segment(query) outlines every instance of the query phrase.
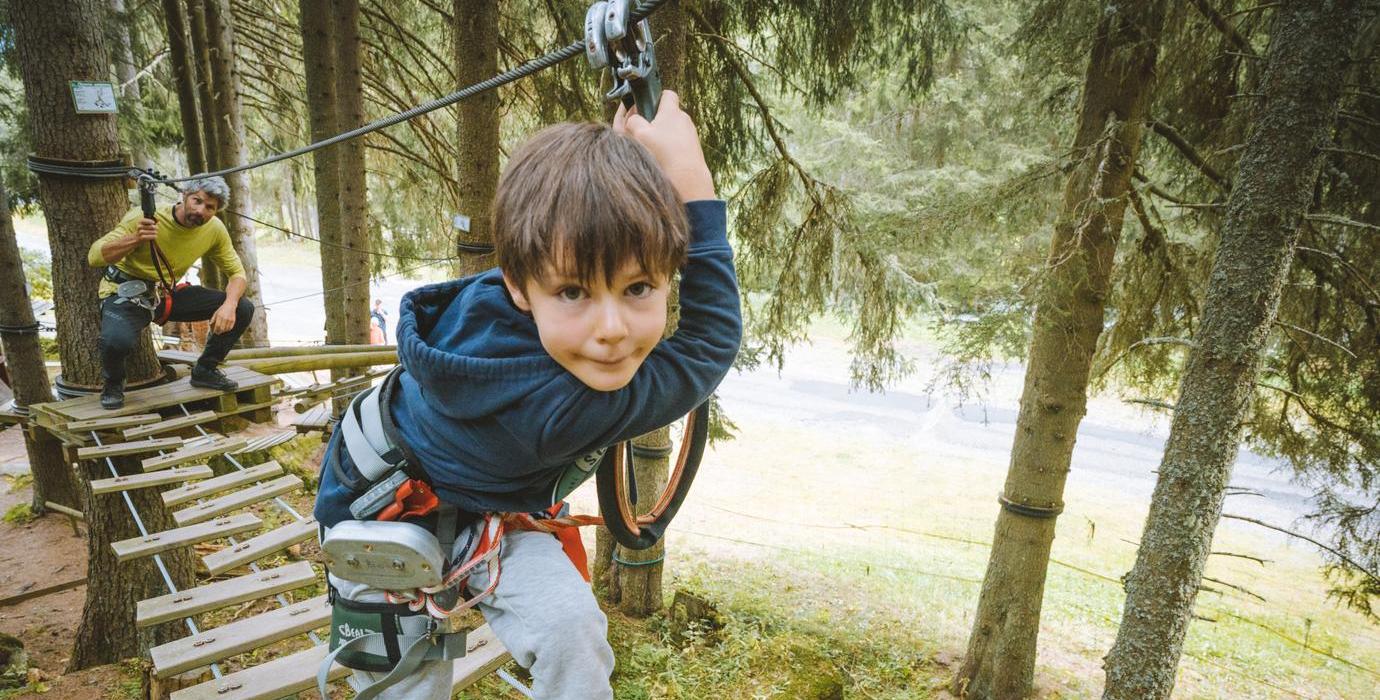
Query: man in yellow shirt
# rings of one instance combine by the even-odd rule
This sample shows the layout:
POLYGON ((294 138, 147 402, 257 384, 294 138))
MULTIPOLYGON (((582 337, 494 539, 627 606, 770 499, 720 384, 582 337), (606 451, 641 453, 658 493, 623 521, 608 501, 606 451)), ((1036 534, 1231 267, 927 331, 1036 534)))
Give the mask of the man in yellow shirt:
POLYGON ((146 218, 138 208, 127 214, 117 227, 91 245, 88 256, 90 266, 106 268, 99 292, 102 310, 100 339, 104 384, 100 405, 109 410, 124 406, 125 362, 143 329, 151 322, 210 320, 212 333, 190 376, 191 385, 229 392, 238 387, 217 368, 250 323, 255 306, 242 297, 247 283, 242 263, 233 248, 227 230, 215 214, 229 202, 229 188, 220 176, 189 181, 179 202, 158 209, 153 220, 146 218), (225 291, 176 283, 197 260, 208 255, 228 279, 225 291), (164 286, 174 288, 170 295, 159 289, 164 286), (154 242, 161 255, 155 263, 154 242))

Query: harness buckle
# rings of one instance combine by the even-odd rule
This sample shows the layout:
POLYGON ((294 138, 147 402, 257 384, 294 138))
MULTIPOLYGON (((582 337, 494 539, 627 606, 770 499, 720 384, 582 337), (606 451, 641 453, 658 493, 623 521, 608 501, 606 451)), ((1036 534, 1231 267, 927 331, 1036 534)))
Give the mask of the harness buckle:
POLYGON ((382 521, 399 520, 409 517, 418 517, 428 514, 439 506, 439 500, 432 489, 426 482, 414 479, 408 479, 399 485, 394 493, 393 503, 387 506, 377 515, 377 519, 382 521))

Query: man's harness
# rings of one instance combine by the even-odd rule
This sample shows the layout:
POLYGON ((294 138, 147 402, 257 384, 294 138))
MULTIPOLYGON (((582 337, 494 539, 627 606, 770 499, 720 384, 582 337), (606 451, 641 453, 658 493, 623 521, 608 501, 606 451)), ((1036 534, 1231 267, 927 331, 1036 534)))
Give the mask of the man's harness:
MULTIPOLYGON (((167 321, 171 314, 173 301, 173 293, 188 284, 179 284, 173 276, 173 268, 155 240, 149 242, 151 260, 158 278, 156 282, 136 277, 113 265, 107 265, 103 274, 104 278, 117 285, 114 304, 133 304, 145 309, 154 323, 161 325, 167 321)), ((162 176, 156 171, 139 171, 138 180, 142 214, 144 218, 154 220, 156 215, 154 189, 162 176)))

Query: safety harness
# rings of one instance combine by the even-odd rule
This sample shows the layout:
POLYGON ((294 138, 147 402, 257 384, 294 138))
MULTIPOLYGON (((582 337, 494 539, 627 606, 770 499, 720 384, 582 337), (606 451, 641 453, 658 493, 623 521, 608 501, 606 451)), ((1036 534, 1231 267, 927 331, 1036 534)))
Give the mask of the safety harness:
MULTIPOLYGON (((162 326, 171 316, 174 291, 187 287, 189 283, 177 283, 170 263, 155 240, 149 240, 150 256, 158 280, 152 281, 136 277, 113 265, 105 266, 104 277, 116 285, 116 304, 128 303, 139 306, 148 311, 153 322, 162 326)), ((154 190, 162 176, 156 170, 140 171, 138 183, 143 218, 154 220, 156 215, 154 190)))

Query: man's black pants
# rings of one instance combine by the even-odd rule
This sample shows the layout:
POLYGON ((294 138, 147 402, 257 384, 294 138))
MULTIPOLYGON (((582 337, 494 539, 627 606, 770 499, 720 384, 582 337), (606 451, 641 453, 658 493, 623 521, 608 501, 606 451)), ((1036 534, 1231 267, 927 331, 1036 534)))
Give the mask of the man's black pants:
MULTIPOLYGON (((102 300, 100 343, 104 379, 108 382, 123 383, 126 375, 125 360, 138 342, 139 333, 151 322, 151 312, 132 302, 117 303, 118 295, 111 294, 102 300)), ((210 319, 227 298, 225 292, 198 286, 186 286, 173 292, 173 301, 169 321, 200 321, 210 319)), ((235 325, 226 333, 210 335, 197 365, 212 369, 223 362, 227 354, 249 325, 255 310, 254 305, 242 297, 237 305, 235 325)))

